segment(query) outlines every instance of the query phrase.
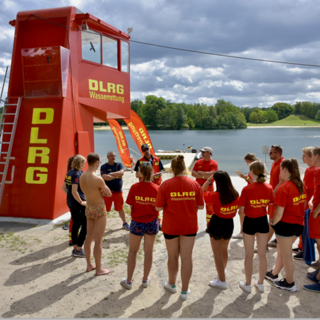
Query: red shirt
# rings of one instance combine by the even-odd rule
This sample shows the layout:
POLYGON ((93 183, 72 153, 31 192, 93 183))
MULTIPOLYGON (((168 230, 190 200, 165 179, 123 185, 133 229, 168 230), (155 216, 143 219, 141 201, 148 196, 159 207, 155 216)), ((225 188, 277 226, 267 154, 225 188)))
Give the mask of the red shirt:
POLYGON ((281 221, 292 224, 297 224, 304 225, 305 205, 306 198, 306 194, 305 189, 302 195, 300 195, 298 189, 295 184, 291 181, 286 181, 277 189, 275 198, 274 205, 284 207, 283 217, 282 217, 281 221))
POLYGON ((305 172, 304 179, 303 178, 304 185, 307 191, 307 202, 309 202, 314 193, 314 187, 315 189, 314 183, 316 172, 317 170, 315 166, 311 166, 313 167, 308 167, 305 172))
POLYGON ((316 171, 314 181, 314 188, 313 203, 313 210, 312 212, 316 209, 320 202, 320 167, 316 169, 316 171))
POLYGON ((264 217, 267 213, 267 208, 268 204, 273 204, 273 189, 271 185, 267 183, 259 183, 255 182, 243 188, 240 199, 239 203, 239 207, 245 207, 244 212, 246 217, 253 218, 264 217))
POLYGON ((275 189, 279 182, 280 170, 280 166, 283 161, 284 161, 284 157, 282 157, 277 161, 272 163, 272 165, 270 173, 270 185, 275 189))
MULTIPOLYGON (((215 160, 211 159, 208 161, 203 160, 205 159, 201 159, 197 161, 196 161, 193 168, 194 171, 202 171, 206 172, 217 171, 218 169, 218 164, 215 160)), ((207 179, 196 178, 196 181, 201 185, 203 185, 206 181, 207 179)), ((215 180, 212 180, 212 185, 214 181, 215 180)))
POLYGON ((220 193, 216 191, 217 192, 205 192, 204 194, 204 198, 206 203, 211 203, 212 205, 214 214, 221 218, 226 219, 231 219, 236 215, 238 208, 239 197, 234 201, 231 203, 227 205, 222 205, 220 199, 220 193))
POLYGON ((253 180, 249 172, 248 176, 250 180, 247 180, 248 185, 252 184, 254 182, 250 182, 253 180))
POLYGON ((164 181, 160 187, 156 200, 156 207, 164 207, 163 213, 162 232, 171 235, 187 235, 196 233, 198 229, 197 214, 197 206, 204 206, 202 187, 197 182, 192 179, 185 176, 178 176, 164 181))
POLYGON ((144 182, 139 182, 132 185, 126 200, 126 203, 132 207, 131 212, 131 216, 134 221, 142 223, 147 223, 155 220, 159 213, 155 209, 155 200, 157 196, 159 188, 156 184, 152 183, 144 182))

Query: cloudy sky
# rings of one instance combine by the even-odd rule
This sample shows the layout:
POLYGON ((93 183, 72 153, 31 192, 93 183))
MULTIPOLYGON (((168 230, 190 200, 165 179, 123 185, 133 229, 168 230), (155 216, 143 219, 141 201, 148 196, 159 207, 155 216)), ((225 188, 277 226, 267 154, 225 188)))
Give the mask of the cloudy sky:
MULTIPOLYGON (((74 5, 85 13, 90 13, 121 30, 126 31, 128 27, 133 27, 132 40, 199 51, 246 57, 320 65, 320 42, 319 38, 320 22, 319 18, 320 8, 320 0, 196 0, 111 0, 55 0, 56 7, 74 5)), ((303 67, 234 59, 173 50, 131 43, 131 99, 144 99, 146 95, 153 94, 175 102, 214 104, 219 99, 224 99, 241 107, 270 106, 279 101, 293 104, 297 101, 309 101, 320 102, 320 68, 303 67)), ((48 0, 0 0, 0 81, 2 86, 5 67, 11 64, 14 29, 7 23, 15 18, 17 11, 47 8, 53 7, 53 2, 48 0)))

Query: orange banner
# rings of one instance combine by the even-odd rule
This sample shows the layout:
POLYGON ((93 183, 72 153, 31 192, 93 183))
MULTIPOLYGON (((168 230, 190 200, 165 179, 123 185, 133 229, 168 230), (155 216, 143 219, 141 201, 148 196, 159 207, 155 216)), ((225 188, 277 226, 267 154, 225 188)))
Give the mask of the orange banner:
POLYGON ((108 122, 112 130, 112 131, 117 143, 119 153, 124 166, 131 168, 132 166, 131 167, 130 155, 128 145, 123 131, 120 125, 117 120, 108 119, 108 122))
POLYGON ((132 109, 131 111, 131 118, 129 119, 123 119, 126 123, 129 129, 129 131, 133 139, 136 143, 141 153, 143 154, 141 151, 141 146, 142 144, 146 144, 149 146, 150 152, 154 157, 155 155, 155 151, 153 147, 152 143, 147 130, 145 126, 139 116, 132 109))

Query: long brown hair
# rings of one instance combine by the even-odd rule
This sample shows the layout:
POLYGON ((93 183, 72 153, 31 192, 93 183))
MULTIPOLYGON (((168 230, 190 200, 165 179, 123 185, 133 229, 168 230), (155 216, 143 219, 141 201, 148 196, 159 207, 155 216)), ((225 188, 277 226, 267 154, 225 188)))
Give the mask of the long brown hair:
POLYGON ((298 163, 296 159, 292 158, 293 159, 288 159, 284 160, 281 164, 282 169, 286 168, 290 174, 290 176, 289 180, 293 182, 297 187, 299 191, 300 195, 303 194, 303 181, 301 180, 299 168, 298 163))
POLYGON ((219 170, 214 173, 213 177, 216 183, 217 189, 219 193, 220 197, 220 201, 222 205, 227 205, 231 203, 236 200, 239 196, 238 192, 236 190, 233 186, 229 175, 226 171, 220 170, 219 170))
POLYGON ((73 160, 75 156, 73 156, 69 158, 67 162, 67 172, 71 170, 72 169, 71 165, 73 160))
POLYGON ((142 181, 145 181, 150 182, 152 177, 152 172, 153 168, 150 162, 144 162, 144 163, 140 165, 140 172, 142 176, 142 181))
POLYGON ((182 155, 178 155, 178 156, 173 159, 172 159, 171 163, 171 167, 173 172, 175 176, 180 174, 184 172, 185 174, 186 170, 186 166, 184 160, 184 156, 182 155))

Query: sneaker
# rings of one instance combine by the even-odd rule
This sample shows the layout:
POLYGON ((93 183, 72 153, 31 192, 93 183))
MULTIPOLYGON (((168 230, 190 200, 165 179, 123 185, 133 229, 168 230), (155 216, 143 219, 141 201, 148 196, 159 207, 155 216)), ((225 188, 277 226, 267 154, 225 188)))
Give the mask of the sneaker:
POLYGON ((307 275, 307 278, 317 283, 319 283, 319 281, 316 277, 318 276, 316 275, 312 275, 314 276, 307 275))
POLYGON ((252 286, 251 285, 247 285, 246 282, 247 281, 241 281, 239 284, 240 288, 244 290, 245 292, 250 293, 251 293, 252 289, 252 286))
POLYGON ((272 272, 274 270, 270 270, 272 271, 267 272, 265 278, 268 280, 273 281, 271 282, 279 281, 278 275, 273 275, 272 272))
POLYGON ((171 292, 172 293, 176 293, 177 291, 176 285, 172 285, 168 283, 170 282, 166 282, 164 286, 164 288, 171 292))
POLYGON ((313 267, 317 267, 316 268, 320 266, 320 265, 319 261, 317 261, 313 263, 309 266, 313 267))
POLYGON ((292 251, 298 253, 302 251, 298 246, 297 248, 293 248, 292 251))
POLYGON ((271 241, 268 243, 268 246, 275 247, 277 247, 277 240, 275 239, 271 241))
POLYGON ((188 291, 182 291, 181 289, 181 299, 183 300, 187 300, 187 298, 190 293, 190 289, 186 290, 188 291))
POLYGON ((295 259, 298 260, 303 260, 303 251, 300 252, 292 257, 295 259))
POLYGON ((264 284, 259 284, 257 280, 256 282, 255 280, 254 285, 259 291, 259 292, 263 293, 265 291, 264 284))
POLYGON ((240 231, 240 233, 232 237, 232 238, 237 239, 243 239, 243 235, 240 231))
POLYGON ((69 241, 69 246, 73 246, 73 245, 72 241, 69 241))
POLYGON ((129 231, 130 231, 130 227, 127 222, 125 222, 122 227, 122 229, 129 231))
POLYGON ((69 224, 64 224, 66 225, 63 225, 62 229, 64 230, 68 230, 69 228, 69 224))
POLYGON ((320 293, 320 283, 316 283, 312 285, 304 285, 303 288, 308 291, 311 291, 316 293, 320 293))
POLYGON ((74 249, 72 252, 72 256, 78 257, 81 258, 85 258, 85 254, 83 249, 78 250, 74 249))
MULTIPOLYGON (((258 251, 257 245, 254 249, 254 253, 257 253, 258 251)), ((267 244, 266 248, 266 252, 267 252, 271 250, 269 248, 267 244)))
POLYGON ((142 280, 142 285, 145 289, 146 288, 149 286, 151 280, 149 276, 148 279, 149 280, 142 280))
POLYGON ((308 272, 307 275, 308 276, 317 276, 318 272, 319 274, 320 268, 312 272, 308 272))
POLYGON ((291 291, 292 292, 296 292, 297 290, 296 285, 295 287, 295 282, 294 282, 290 284, 288 284, 285 278, 274 282, 274 285, 278 288, 285 290, 291 291))
POLYGON ((127 283, 127 278, 123 278, 120 283, 122 286, 128 290, 131 290, 132 288, 132 281, 128 282, 127 283))
POLYGON ((218 288, 224 290, 228 288, 228 286, 227 281, 223 282, 218 278, 212 281, 209 281, 209 285, 212 287, 218 288))

